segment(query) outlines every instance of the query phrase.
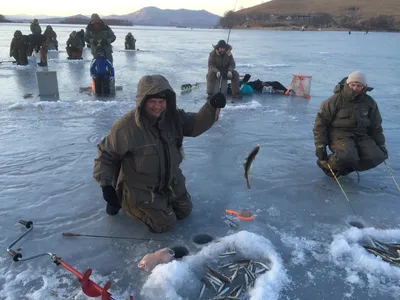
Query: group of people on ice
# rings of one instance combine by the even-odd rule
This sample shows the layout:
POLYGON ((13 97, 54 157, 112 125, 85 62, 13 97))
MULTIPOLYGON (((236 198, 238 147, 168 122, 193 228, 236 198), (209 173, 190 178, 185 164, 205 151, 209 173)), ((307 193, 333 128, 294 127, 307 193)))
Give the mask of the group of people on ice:
MULTIPOLYGON (((240 98, 242 90, 249 87, 255 92, 262 92, 265 87, 270 87, 276 92, 287 94, 291 91, 278 82, 260 81, 250 81, 250 74, 246 74, 241 80, 236 70, 231 46, 222 40, 214 46, 208 57, 207 90, 207 100, 197 113, 186 112, 176 106, 176 94, 166 78, 161 75, 145 75, 138 81, 136 97, 136 107, 114 123, 108 134, 98 145, 98 155, 95 159, 93 175, 101 187, 104 199, 107 203, 106 210, 109 215, 117 215, 121 207, 129 216, 141 220, 152 232, 161 233, 171 230, 176 221, 190 215, 193 206, 180 165, 183 159, 182 150, 184 136, 197 137, 212 127, 217 118, 220 109, 226 106, 226 96, 215 88, 223 79, 229 79, 232 98, 240 98)), ((333 177, 345 176, 353 172, 360 172, 373 169, 389 158, 382 127, 382 120, 376 101, 367 93, 373 89, 368 84, 365 74, 355 71, 338 82, 331 97, 322 102, 316 115, 313 131, 317 164, 326 175, 333 177)), ((112 44, 116 37, 110 28, 101 20, 97 14, 93 14, 87 27, 84 39, 89 43, 94 57, 89 71, 94 80, 98 93, 109 94, 109 83, 114 81, 114 69, 112 63, 112 44)), ((34 46, 40 46, 39 35, 30 38, 34 46)), ((70 38, 76 38, 77 33, 72 32, 70 38)))
MULTIPOLYGON (((81 59, 83 50, 86 42, 88 48, 91 48, 93 57, 96 58, 97 48, 101 47, 103 50, 107 59, 111 62, 113 61, 112 54, 112 48, 111 44, 115 41, 116 37, 111 28, 96 14, 92 14, 91 19, 84 32, 83 28, 79 31, 72 31, 66 43, 66 49, 69 59, 81 59)), ((24 36, 20 30, 16 30, 10 46, 10 57, 13 57, 18 65, 28 65, 28 57, 32 55, 33 51, 40 52, 40 61, 39 66, 47 66, 47 54, 49 49, 53 49, 58 50, 58 46, 57 35, 51 26, 47 25, 46 29, 43 33, 40 25, 38 19, 34 19, 30 26, 31 34, 24 36)), ((136 50, 136 40, 130 31, 125 38, 125 49, 136 50)))

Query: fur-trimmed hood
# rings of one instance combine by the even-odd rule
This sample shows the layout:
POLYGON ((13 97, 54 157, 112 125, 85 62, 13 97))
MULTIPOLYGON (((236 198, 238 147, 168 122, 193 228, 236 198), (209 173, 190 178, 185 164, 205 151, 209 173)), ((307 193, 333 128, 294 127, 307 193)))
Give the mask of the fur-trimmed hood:
MULTIPOLYGON (((226 44, 226 51, 225 55, 231 56, 232 46, 230 44, 226 44)), ((214 49, 216 54, 219 56, 221 56, 220 52, 218 50, 218 44, 216 45, 212 45, 214 49)))

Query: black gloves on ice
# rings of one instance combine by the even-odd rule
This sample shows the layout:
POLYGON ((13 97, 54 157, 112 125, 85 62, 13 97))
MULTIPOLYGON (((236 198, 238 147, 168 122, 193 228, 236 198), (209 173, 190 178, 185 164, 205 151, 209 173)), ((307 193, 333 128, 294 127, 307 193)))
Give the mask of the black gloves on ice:
POLYGON ((226 104, 226 100, 225 95, 219 92, 215 94, 210 98, 210 104, 215 108, 224 108, 226 104))
POLYGON ((111 186, 104 186, 103 188, 102 186, 103 196, 104 200, 109 204, 117 208, 120 208, 120 202, 116 193, 115 189, 111 186))

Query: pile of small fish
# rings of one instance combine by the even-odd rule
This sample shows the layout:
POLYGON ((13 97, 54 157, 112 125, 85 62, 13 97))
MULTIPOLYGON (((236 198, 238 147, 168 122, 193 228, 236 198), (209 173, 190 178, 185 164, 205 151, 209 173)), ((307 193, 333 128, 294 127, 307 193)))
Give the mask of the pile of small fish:
POLYGON ((375 255, 380 257, 385 261, 394 265, 400 266, 400 244, 396 243, 385 243, 371 238, 373 242, 374 246, 364 245, 363 246, 368 252, 375 255))
MULTIPOLYGON (((206 264, 203 268, 205 273, 201 280, 203 284, 198 299, 204 299, 202 298, 206 293, 206 288, 214 294, 210 299, 218 300, 221 299, 238 299, 242 295, 244 296, 249 289, 254 286, 257 277, 270 270, 269 263, 240 258, 236 258, 229 262, 221 262, 217 267, 218 271, 206 264)), ((237 254, 236 250, 229 250, 218 257, 222 260, 235 257, 237 254)))

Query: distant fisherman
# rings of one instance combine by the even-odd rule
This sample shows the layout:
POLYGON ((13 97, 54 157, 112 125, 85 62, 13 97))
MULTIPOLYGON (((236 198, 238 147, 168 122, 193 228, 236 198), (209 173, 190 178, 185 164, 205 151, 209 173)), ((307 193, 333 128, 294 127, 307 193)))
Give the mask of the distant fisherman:
POLYGON ((111 44, 115 41, 116 37, 112 29, 101 20, 98 14, 92 13, 90 21, 86 28, 85 37, 86 42, 90 43, 91 52, 94 58, 96 58, 97 47, 101 47, 104 50, 105 56, 112 64, 113 61, 112 52, 112 46, 111 44))
POLYGON ((45 33, 44 31, 43 35, 46 36, 49 41, 49 43, 53 45, 55 50, 59 51, 58 50, 58 46, 57 35, 53 29, 52 26, 48 25, 46 27, 45 33))
POLYGON ((76 31, 72 31, 72 32, 69 37, 69 38, 66 43, 67 46, 66 49, 68 56, 69 59, 78 59, 82 57, 82 53, 83 49, 82 41, 78 36, 76 31))
POLYGON ((28 41, 28 37, 22 34, 21 30, 16 30, 14 33, 14 37, 12 40, 10 47, 10 57, 15 57, 13 58, 17 61, 17 65, 28 65, 27 54, 28 47, 29 45, 28 41))
POLYGON ((336 172, 336 176, 343 176, 355 171, 365 171, 376 167, 388 158, 388 152, 385 145, 385 138, 382 127, 382 119, 377 104, 373 98, 366 93, 373 89, 368 87, 366 77, 363 73, 356 71, 340 81, 336 86, 334 90, 334 95, 322 102, 316 117, 313 131, 316 150, 315 153, 318 159, 316 164, 329 176, 333 177, 327 164, 336 172), (333 153, 328 156, 325 146, 328 146, 333 153))
POLYGON ((125 49, 128 50, 135 50, 136 48, 135 46, 136 40, 130 31, 126 36, 125 39, 125 49))
POLYGON ((237 71, 235 71, 236 64, 234 58, 232 54, 232 46, 228 44, 223 40, 220 40, 218 43, 210 53, 208 60, 208 72, 206 77, 207 81, 207 93, 210 98, 213 94, 215 89, 215 85, 219 83, 221 79, 231 79, 232 93, 232 98, 241 98, 240 94, 239 85, 239 75, 237 71))

